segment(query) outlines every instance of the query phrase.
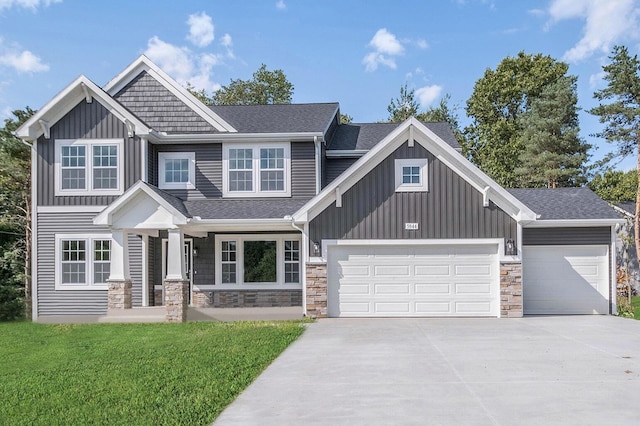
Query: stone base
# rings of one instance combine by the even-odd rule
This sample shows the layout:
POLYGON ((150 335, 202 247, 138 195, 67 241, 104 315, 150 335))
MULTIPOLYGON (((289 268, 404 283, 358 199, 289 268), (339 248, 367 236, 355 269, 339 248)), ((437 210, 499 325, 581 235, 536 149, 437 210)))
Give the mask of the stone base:
POLYGON ((307 315, 312 318, 326 318, 328 314, 327 309, 327 301, 328 293, 327 282, 327 267, 326 263, 319 264, 306 264, 306 305, 307 315))
POLYGON ((189 297, 189 280, 164 280, 164 304, 166 308, 166 322, 185 322, 187 318, 187 312, 189 297))
POLYGON ((132 309, 132 281, 130 280, 108 280, 108 310, 121 309, 132 309))
POLYGON ((519 318, 523 316, 522 281, 522 263, 500 263, 500 316, 503 318, 519 318))
POLYGON ((271 307, 287 307, 302 306, 302 290, 218 290, 214 291, 208 290, 203 291, 193 291, 192 306, 202 308, 206 307, 223 308, 248 308, 271 307))

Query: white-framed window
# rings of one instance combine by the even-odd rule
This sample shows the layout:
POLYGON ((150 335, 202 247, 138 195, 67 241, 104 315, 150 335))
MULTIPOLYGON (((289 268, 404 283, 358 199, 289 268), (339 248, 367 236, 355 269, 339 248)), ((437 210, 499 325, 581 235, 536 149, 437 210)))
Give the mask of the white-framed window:
POLYGON ((428 191, 427 172, 427 158, 421 159, 395 159, 395 187, 396 192, 424 192, 428 191))
POLYGON ((229 143, 223 145, 223 196, 228 197, 282 197, 291 195, 290 168, 290 143, 244 144, 229 143))
POLYGON ((72 140, 60 139, 55 141, 55 195, 61 196, 68 195, 119 195, 123 193, 124 181, 122 149, 123 151, 123 139, 78 139, 72 140))
POLYGON ((110 274, 111 248, 111 234, 55 234, 55 290, 107 290, 107 280, 110 274))
POLYGON ((158 152, 158 176, 159 188, 164 189, 195 189, 195 173, 196 165, 194 152, 158 152))
POLYGON ((300 237, 291 234, 234 235, 217 234, 215 238, 216 250, 215 256, 216 284, 216 288, 299 288, 301 282, 301 242, 300 237))

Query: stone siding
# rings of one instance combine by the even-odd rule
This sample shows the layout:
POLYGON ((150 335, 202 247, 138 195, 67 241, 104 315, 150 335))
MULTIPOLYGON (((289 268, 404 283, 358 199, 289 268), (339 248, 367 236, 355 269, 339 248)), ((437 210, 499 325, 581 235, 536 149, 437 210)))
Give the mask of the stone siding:
POLYGON ((165 280, 164 284, 165 292, 164 300, 166 308, 166 322, 185 322, 187 317, 187 310, 189 298, 189 280, 165 280))
POLYGON ((218 290, 214 291, 208 290, 203 291, 193 291, 193 295, 192 306, 197 307, 232 308, 249 307, 285 307, 302 306, 302 290, 218 290))
POLYGON ((500 263, 500 316, 504 318, 518 318, 523 316, 522 281, 522 263, 500 263))
POLYGON ((108 280, 108 310, 119 309, 132 309, 132 280, 108 280))
POLYGON ((328 296, 327 277, 327 266, 325 262, 321 264, 306 264, 306 278, 307 282, 306 287, 306 315, 312 318, 327 318, 327 300, 328 296))

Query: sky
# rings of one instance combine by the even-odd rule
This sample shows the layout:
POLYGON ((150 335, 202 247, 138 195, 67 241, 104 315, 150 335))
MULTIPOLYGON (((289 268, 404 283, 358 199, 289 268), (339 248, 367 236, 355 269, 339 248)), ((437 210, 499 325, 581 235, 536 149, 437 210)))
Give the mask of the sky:
MULTIPOLYGON (((593 146, 591 161, 600 159, 615 147, 592 135, 604 127, 586 111, 595 106, 594 91, 605 87, 602 70, 614 45, 626 45, 633 55, 640 50, 640 0, 392 0, 313 0, 193 0, 155 2, 130 0, 0 0, 0 120, 10 117, 12 109, 40 108, 82 73, 101 87, 143 53, 178 81, 211 92, 235 79, 248 79, 264 62, 269 70, 281 69, 294 86, 293 103, 340 102, 341 112, 352 116, 355 122, 373 122, 387 119, 390 100, 398 97, 403 84, 414 90, 422 109, 437 105, 444 94, 449 94, 463 126, 470 124, 464 109, 476 82, 488 68, 495 69, 502 59, 520 53, 548 55, 569 64, 569 73, 578 76, 581 136, 593 146)), ((628 158, 616 166, 624 171, 635 168, 635 158, 628 158)))

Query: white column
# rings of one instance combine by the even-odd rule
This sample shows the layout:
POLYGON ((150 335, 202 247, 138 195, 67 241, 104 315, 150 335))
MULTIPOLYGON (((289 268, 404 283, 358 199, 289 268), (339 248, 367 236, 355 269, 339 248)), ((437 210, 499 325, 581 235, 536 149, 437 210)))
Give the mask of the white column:
POLYGON ((142 306, 145 307, 149 306, 149 287, 148 264, 148 255, 149 257, 148 249, 148 245, 149 237, 146 235, 142 235, 142 248, 141 246, 142 254, 142 306))
POLYGON ((184 249, 184 235, 181 229, 168 229, 167 259, 166 280, 186 280, 185 267, 184 260, 185 262, 184 249))
POLYGON ((128 238, 128 234, 125 230, 117 229, 112 229, 111 261, 110 268, 110 280, 130 280, 129 255, 128 238))

